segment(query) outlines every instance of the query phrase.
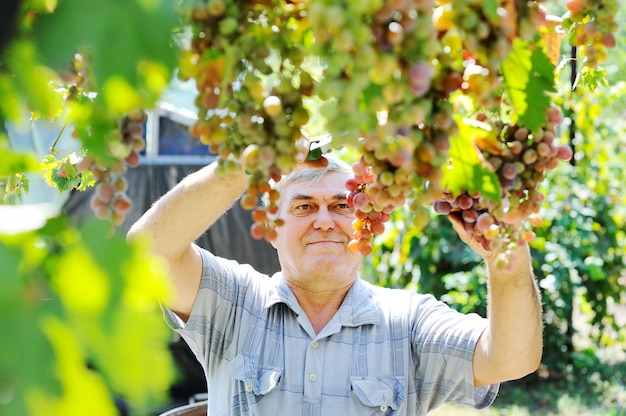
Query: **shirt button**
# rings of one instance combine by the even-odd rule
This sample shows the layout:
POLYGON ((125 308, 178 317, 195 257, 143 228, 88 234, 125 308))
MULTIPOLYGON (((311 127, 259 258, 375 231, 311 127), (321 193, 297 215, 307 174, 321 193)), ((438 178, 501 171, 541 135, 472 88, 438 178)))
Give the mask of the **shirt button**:
POLYGON ((313 341, 311 344, 311 347, 315 349, 316 347, 317 349, 319 345, 317 341, 313 341))
POLYGON ((246 385, 246 388, 247 392, 251 392, 253 391, 253 387, 250 385, 246 385))
POLYGON ((316 381, 317 377, 316 374, 312 373, 309 376, 309 380, 312 382, 316 381))
POLYGON ((389 408, 385 405, 381 405, 383 406, 380 406, 380 409, 383 413, 384 412, 389 408))

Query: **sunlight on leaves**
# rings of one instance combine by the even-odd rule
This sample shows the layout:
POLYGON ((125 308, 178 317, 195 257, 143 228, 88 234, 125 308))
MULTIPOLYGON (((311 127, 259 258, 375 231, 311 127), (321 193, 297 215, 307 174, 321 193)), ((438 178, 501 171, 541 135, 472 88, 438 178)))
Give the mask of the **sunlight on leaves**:
POLYGON ((60 259, 56 269, 59 273, 52 276, 52 286, 58 293, 67 308, 76 312, 92 314, 102 312, 109 300, 111 290, 107 275, 102 271, 94 261, 91 254, 83 247, 77 246, 67 251, 60 259))
POLYGON ((495 201, 499 201, 501 197, 501 189, 496 175, 489 169, 483 166, 480 159, 474 143, 480 140, 485 141, 494 134, 488 125, 457 116, 456 120, 459 127, 459 134, 450 138, 449 163, 444 169, 442 181, 442 186, 454 194, 458 194, 464 191, 471 193, 478 191, 482 195, 495 201), (476 149, 474 152, 467 150, 476 149))
POLYGON ((107 79, 104 85, 103 93, 107 106, 112 113, 124 114, 136 108, 141 108, 141 99, 137 91, 122 77, 114 76, 107 79))
POLYGON ((514 40, 513 47, 502 66, 505 87, 506 91, 521 125, 528 127, 531 131, 535 131, 544 124, 547 118, 545 111, 551 104, 548 94, 556 92, 555 85, 554 65, 550 61, 541 48, 531 48, 530 43, 519 39, 514 40))
POLYGON ((165 400, 175 372, 167 346, 172 333, 162 319, 159 300, 165 299, 168 289, 164 264, 151 256, 147 242, 127 243, 123 235, 111 235, 109 225, 101 221, 88 221, 79 229, 73 229, 64 219, 52 219, 41 229, 29 233, 0 237, 0 319, 0 331, 11 335, 9 342, 0 343, 0 415, 32 414, 59 415, 117 415, 111 398, 114 393, 123 394, 137 410, 165 400))
POLYGON ((76 51, 86 51, 99 63, 95 68, 95 83, 102 87, 107 79, 118 75, 135 88, 138 84, 138 63, 145 60, 159 62, 171 69, 175 63, 175 54, 170 44, 173 29, 178 23, 176 14, 172 12, 170 3, 166 1, 152 1, 147 8, 145 2, 134 0, 121 2, 113 1, 87 2, 80 0, 66 0, 59 3, 54 15, 43 15, 38 18, 35 27, 38 47, 45 55, 46 63, 55 68, 63 67, 76 51))
MULTIPOLYGON (((7 67, 14 76, 7 81, 14 83, 14 92, 18 92, 17 97, 27 97, 29 108, 36 114, 34 117, 42 116, 49 119, 53 119, 60 114, 63 103, 63 96, 53 89, 53 82, 51 82, 59 79, 58 75, 51 69, 40 64, 38 60, 38 53, 33 43, 26 41, 20 41, 12 44, 6 55, 7 67)), ((8 85, 6 89, 11 89, 8 85)))
POLYGON ((46 391, 39 388, 33 389, 28 395, 28 407, 32 415, 60 416, 81 416, 87 414, 95 416, 114 416, 118 413, 110 398, 106 385, 100 377, 87 367, 82 359, 84 353, 81 349, 71 330, 56 317, 49 316, 42 319, 42 326, 43 330, 53 344, 57 358, 57 374, 62 381, 63 395, 56 397, 51 395, 46 391))

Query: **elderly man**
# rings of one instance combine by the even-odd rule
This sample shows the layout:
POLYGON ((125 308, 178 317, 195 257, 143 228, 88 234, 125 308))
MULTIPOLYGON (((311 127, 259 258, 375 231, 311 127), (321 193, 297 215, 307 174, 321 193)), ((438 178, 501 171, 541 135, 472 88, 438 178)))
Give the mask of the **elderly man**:
POLYGON ((496 269, 495 254, 484 250, 451 218, 462 239, 484 258, 488 270, 489 308, 488 317, 458 313, 433 297, 407 290, 379 288, 359 279, 360 255, 348 251, 354 214, 346 200, 345 181, 353 174, 350 165, 328 155, 321 166, 304 166, 281 179, 278 217, 284 221, 272 243, 277 251, 282 270, 271 277, 228 259, 219 258, 193 244, 238 198, 246 188, 247 176, 243 171, 218 175, 215 162, 188 176, 149 209, 130 231, 128 235, 147 234, 154 240, 154 251, 168 260, 176 296, 167 307, 167 323, 182 335, 204 368, 208 385, 209 415, 423 415, 447 401, 483 409, 494 401, 500 382, 521 378, 538 368, 542 349, 541 307, 527 245, 518 246, 514 269, 505 271, 496 269))

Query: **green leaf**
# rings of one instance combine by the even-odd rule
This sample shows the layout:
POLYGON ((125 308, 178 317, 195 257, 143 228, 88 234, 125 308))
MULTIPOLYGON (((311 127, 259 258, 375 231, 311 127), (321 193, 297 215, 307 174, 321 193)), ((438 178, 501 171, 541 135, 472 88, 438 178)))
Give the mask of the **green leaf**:
POLYGON ((58 8, 52 14, 40 16, 36 22, 34 33, 38 44, 38 49, 44 56, 48 64, 55 68, 65 67, 77 51, 86 52, 94 62, 94 72, 97 84, 103 87, 105 81, 114 76, 119 76, 135 87, 139 85, 141 65, 145 61, 162 63, 168 68, 172 69, 176 61, 171 39, 172 32, 177 23, 177 16, 171 3, 157 0, 149 2, 134 0, 121 1, 111 0, 103 0, 95 2, 79 0, 64 0, 59 2, 58 8))
POLYGON ((362 91, 363 100, 366 105, 369 105, 372 101, 377 100, 382 96, 383 86, 372 83, 369 83, 367 87, 362 91))
POLYGON ((470 193, 477 192, 489 199, 499 202, 501 197, 501 188, 497 176, 489 169, 483 166, 477 152, 474 142, 488 137, 493 134, 488 125, 456 116, 456 120, 459 127, 459 134, 450 138, 449 163, 445 168, 441 184, 443 188, 457 195, 465 191, 470 193))
POLYGON ((555 91, 554 66, 541 48, 536 46, 535 42, 527 42, 520 39, 515 39, 513 46, 502 66, 505 89, 517 116, 519 124, 528 127, 531 131, 535 131, 546 123, 547 117, 545 111, 552 104, 548 94, 555 91))
POLYGON ((60 114, 64 100, 61 94, 55 90, 53 82, 58 78, 57 74, 49 68, 39 64, 39 59, 35 44, 29 41, 21 40, 14 42, 6 53, 6 66, 11 74, 11 78, 5 79, 0 79, 0 93, 8 93, 9 100, 3 100, 2 109, 11 119, 19 119, 21 115, 19 109, 23 108, 23 101, 27 102, 33 118, 44 117, 52 119, 60 114), (5 109, 8 104, 18 109, 5 109))
POLYGON ((0 159, 3 163, 0 163, 0 177, 7 176, 11 174, 33 172, 37 170, 38 164, 34 156, 29 153, 19 153, 7 148, 5 141, 0 140, 0 159))
POLYGON ((594 91, 600 86, 609 87, 608 83, 607 78, 606 70, 602 68, 595 69, 591 69, 585 66, 581 71, 577 73, 576 79, 573 88, 580 86, 588 88, 590 91, 594 91))

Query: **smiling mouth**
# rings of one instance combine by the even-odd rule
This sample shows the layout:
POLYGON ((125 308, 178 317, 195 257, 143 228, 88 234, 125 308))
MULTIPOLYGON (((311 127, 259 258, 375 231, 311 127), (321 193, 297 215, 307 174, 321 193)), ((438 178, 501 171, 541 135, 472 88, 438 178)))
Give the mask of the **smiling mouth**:
POLYGON ((308 245, 327 244, 338 244, 342 245, 345 244, 341 241, 329 240, 319 240, 317 241, 313 241, 308 243, 308 245))

